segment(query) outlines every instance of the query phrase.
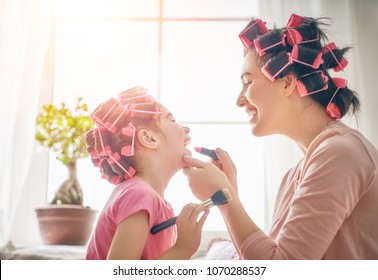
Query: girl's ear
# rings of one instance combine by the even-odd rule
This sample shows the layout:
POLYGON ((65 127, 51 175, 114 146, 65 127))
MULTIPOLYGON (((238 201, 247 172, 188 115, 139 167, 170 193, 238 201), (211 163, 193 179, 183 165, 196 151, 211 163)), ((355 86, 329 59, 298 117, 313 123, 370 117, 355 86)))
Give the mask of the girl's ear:
POLYGON ((153 149, 155 150, 159 147, 160 141, 159 135, 155 132, 150 130, 144 129, 140 129, 137 133, 136 137, 138 141, 140 144, 141 145, 149 149, 153 149))
POLYGON ((284 77, 283 78, 284 88, 283 88, 285 96, 289 96, 293 93, 296 92, 297 88, 296 77, 294 73, 290 72, 284 77))

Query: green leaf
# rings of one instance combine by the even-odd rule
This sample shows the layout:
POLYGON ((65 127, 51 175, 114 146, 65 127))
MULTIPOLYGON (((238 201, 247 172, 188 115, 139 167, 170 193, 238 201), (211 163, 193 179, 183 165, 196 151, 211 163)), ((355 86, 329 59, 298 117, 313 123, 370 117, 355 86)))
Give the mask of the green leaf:
POLYGON ((84 135, 93 127, 93 123, 90 118, 88 112, 88 107, 82 97, 77 97, 73 105, 74 105, 73 109, 68 108, 67 104, 61 102, 59 108, 52 104, 43 105, 41 111, 36 118, 36 128, 35 139, 43 146, 47 148, 52 152, 57 153, 56 158, 65 165, 80 158, 88 157, 84 135))

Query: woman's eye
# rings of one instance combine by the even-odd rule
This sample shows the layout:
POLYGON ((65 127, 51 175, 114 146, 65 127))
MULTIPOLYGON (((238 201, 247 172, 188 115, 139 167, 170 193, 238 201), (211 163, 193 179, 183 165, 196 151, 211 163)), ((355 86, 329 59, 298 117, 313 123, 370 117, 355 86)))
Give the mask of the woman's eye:
POLYGON ((252 81, 248 81, 244 82, 244 85, 248 87, 252 84, 252 81))

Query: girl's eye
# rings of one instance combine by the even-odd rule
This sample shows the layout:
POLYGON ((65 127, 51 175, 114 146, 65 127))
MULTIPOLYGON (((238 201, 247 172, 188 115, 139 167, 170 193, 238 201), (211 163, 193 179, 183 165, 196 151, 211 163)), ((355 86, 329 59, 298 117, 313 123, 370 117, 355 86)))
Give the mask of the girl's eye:
POLYGON ((244 85, 248 87, 252 84, 252 81, 248 81, 244 82, 244 85))

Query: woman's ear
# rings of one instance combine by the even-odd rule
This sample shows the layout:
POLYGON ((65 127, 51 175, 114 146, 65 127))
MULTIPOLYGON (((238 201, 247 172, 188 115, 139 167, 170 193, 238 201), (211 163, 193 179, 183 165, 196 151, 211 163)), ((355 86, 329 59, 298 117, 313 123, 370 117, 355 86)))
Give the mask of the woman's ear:
POLYGON ((295 74, 291 72, 284 77, 283 78, 284 88, 283 88, 285 96, 290 96, 292 93, 296 92, 297 87, 296 78, 295 74))
POLYGON ((137 133, 136 137, 140 145, 141 145, 149 149, 153 149, 155 150, 159 147, 160 141, 159 135, 155 132, 150 130, 145 129, 141 129, 137 131, 137 133))

